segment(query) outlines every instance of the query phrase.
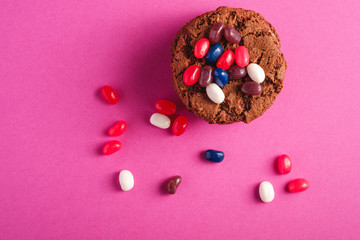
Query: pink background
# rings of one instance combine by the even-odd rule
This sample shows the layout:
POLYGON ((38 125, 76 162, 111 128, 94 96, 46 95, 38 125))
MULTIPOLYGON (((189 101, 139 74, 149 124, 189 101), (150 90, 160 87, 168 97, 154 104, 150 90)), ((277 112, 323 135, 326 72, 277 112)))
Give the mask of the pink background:
POLYGON ((105 1, 101 0, 71 1, 1 0, 0 5, 0 137, 0 239, 294 239, 360 239, 359 151, 360 143, 360 59, 360 1, 201 1, 197 0, 175 1, 105 1), (241 123, 225 126, 210 125, 195 117, 181 105, 171 85, 170 55, 169 47, 176 33, 184 23, 206 11, 213 10, 222 5, 252 9, 263 14, 276 28, 281 38, 283 51, 288 63, 284 88, 274 105, 260 118, 248 125, 241 123), (173 100, 178 104, 179 113, 189 117, 190 122, 186 134, 176 138, 168 131, 152 127, 148 121, 154 110, 154 102, 161 98, 173 100), (281 176, 274 171, 274 158, 281 153, 288 153, 293 159, 293 170, 289 175, 281 176), (268 204, 260 202, 256 194, 258 183, 264 180, 272 182, 276 192, 275 200, 268 204), (135 178, 135 188, 129 192, 121 192, 117 180, 118 172, 123 169, 131 169, 135 178), (307 192, 292 194, 285 191, 286 182, 297 177, 306 177, 311 185, 307 192), (112 85, 120 94, 120 102, 114 106, 108 104, 99 96, 99 88, 106 84, 112 85), (176 174, 183 176, 183 182, 175 195, 164 194, 161 189, 164 180, 176 174), (200 157, 200 153, 209 148, 224 150, 226 158, 221 164, 208 163, 200 157), (113 138, 106 136, 106 129, 118 120, 126 120, 129 127, 123 136, 113 138), (118 138, 124 146, 118 153, 104 157, 100 152, 103 143, 118 138))

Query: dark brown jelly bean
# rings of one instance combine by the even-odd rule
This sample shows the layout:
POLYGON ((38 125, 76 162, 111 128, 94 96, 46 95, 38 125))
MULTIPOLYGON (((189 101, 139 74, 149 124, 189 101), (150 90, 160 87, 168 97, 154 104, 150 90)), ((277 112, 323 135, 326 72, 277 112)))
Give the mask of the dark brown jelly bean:
POLYGON ((221 39, 222 38, 225 26, 225 24, 221 22, 217 22, 219 23, 215 23, 211 28, 209 32, 209 39, 212 45, 213 44, 218 43, 221 39))
POLYGON ((201 71, 200 77, 199 79, 199 83, 201 87, 206 87, 212 83, 213 81, 213 72, 214 68, 210 66, 204 66, 201 71))
POLYGON ((231 43, 238 43, 236 44, 240 43, 241 39, 241 35, 240 34, 237 30, 232 27, 226 27, 224 30, 224 35, 227 41, 231 43))
POLYGON ((244 93, 250 95, 260 95, 262 92, 262 88, 260 84, 256 82, 250 81, 248 82, 246 82, 242 85, 241 90, 244 93))
POLYGON ((245 67, 234 66, 232 67, 228 70, 230 80, 238 80, 245 77, 247 73, 245 67))
POLYGON ((168 180, 167 189, 170 194, 175 194, 175 193, 177 189, 177 188, 181 182, 182 180, 181 176, 175 176, 173 177, 168 180))

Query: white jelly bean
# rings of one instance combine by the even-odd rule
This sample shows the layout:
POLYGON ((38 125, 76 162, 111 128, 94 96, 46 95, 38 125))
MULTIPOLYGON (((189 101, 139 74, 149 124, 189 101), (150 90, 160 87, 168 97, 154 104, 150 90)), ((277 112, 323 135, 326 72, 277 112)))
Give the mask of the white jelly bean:
POLYGON ((253 63, 250 63, 247 67, 247 72, 249 76, 254 82, 261 83, 265 80, 265 73, 263 69, 257 64, 253 63))
POLYGON ((121 188, 123 191, 127 191, 131 190, 134 186, 134 178, 132 174, 129 170, 121 170, 119 176, 119 181, 121 188))
POLYGON ((158 113, 153 113, 150 119, 150 123, 155 126, 164 129, 166 129, 170 127, 171 122, 170 118, 165 115, 158 113))
POLYGON ((263 181, 259 186, 259 193, 260 197, 263 202, 270 202, 274 200, 275 194, 274 189, 271 183, 267 181, 263 181))
POLYGON ((206 87, 206 92, 209 98, 215 103, 219 104, 223 102, 225 98, 225 96, 221 88, 215 83, 212 83, 206 87))

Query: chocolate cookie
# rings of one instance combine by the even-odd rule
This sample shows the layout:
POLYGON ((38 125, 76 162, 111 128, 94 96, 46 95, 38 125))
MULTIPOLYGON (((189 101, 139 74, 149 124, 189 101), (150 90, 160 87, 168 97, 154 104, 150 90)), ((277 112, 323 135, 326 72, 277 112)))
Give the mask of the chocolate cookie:
POLYGON ((219 7, 216 11, 208 12, 201 15, 195 18, 185 25, 177 34, 174 41, 171 46, 172 62, 171 60, 172 75, 172 79, 175 90, 182 101, 189 110, 199 117, 210 123, 225 124, 241 121, 248 123, 260 116, 271 106, 282 89, 285 72, 287 66, 283 55, 280 50, 280 39, 273 26, 265 20, 263 16, 253 11, 226 7, 219 7), (217 104, 210 100, 206 93, 205 88, 201 87, 198 82, 190 86, 185 84, 183 80, 183 75, 186 69, 191 65, 195 64, 201 67, 208 65, 204 58, 198 59, 194 56, 194 47, 197 41, 203 38, 208 38, 210 28, 217 22, 222 22, 228 27, 232 27, 241 33, 241 40, 240 44, 236 44, 228 42, 224 37, 219 42, 225 50, 230 50, 234 51, 239 45, 243 45, 247 48, 250 55, 250 62, 259 64, 266 74, 265 81, 261 83, 262 91, 261 95, 247 95, 240 90, 244 83, 250 80, 249 75, 239 80, 230 80, 222 89, 225 95, 225 99, 221 104, 217 104))

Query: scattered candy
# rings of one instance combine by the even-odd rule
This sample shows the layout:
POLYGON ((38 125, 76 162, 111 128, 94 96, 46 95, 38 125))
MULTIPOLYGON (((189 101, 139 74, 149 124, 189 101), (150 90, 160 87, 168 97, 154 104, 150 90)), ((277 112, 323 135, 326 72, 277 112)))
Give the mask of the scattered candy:
POLYGON ((219 59, 223 52, 224 51, 222 45, 218 43, 214 44, 216 45, 211 46, 208 52, 205 57, 205 60, 211 63, 214 63, 219 59))
POLYGON ((259 194, 262 201, 267 203, 273 201, 275 194, 274 189, 271 183, 267 181, 263 181, 259 186, 259 194))
POLYGON ((176 111, 176 104, 174 102, 167 100, 159 100, 155 103, 155 107, 156 111, 162 114, 167 115, 173 115, 176 111))
POLYGON ((124 121, 119 121, 108 130, 108 134, 111 136, 116 137, 114 136, 119 136, 123 134, 126 128, 126 122, 124 121))
POLYGON ((175 193, 177 189, 177 188, 182 181, 182 180, 181 176, 175 176, 173 177, 168 180, 167 189, 170 194, 175 194, 175 193))
POLYGON ((164 129, 166 129, 170 127, 171 121, 167 116, 160 113, 153 113, 150 119, 150 123, 155 126, 164 129))
POLYGON ((183 76, 183 80, 186 85, 191 85, 195 84, 198 80, 200 75, 201 70, 199 66, 195 65, 190 65, 185 71, 183 76))
POLYGON ((195 43, 194 52, 194 56, 197 58, 203 58, 206 54, 210 46, 210 43, 208 39, 204 38, 203 38, 199 40, 198 40, 196 44, 195 43))
POLYGON ((229 76, 230 80, 240 80, 240 79, 245 77, 247 75, 246 68, 244 67, 240 67, 236 65, 237 66, 232 66, 228 71, 229 76))
POLYGON ((255 82, 259 83, 259 84, 263 82, 265 79, 265 73, 263 69, 257 64, 255 63, 250 63, 247 67, 247 73, 251 79, 255 82))
POLYGON ((220 85, 218 86, 223 87, 228 83, 229 79, 228 73, 224 70, 220 68, 216 68, 214 71, 214 79, 217 85, 220 85))
POLYGON ((212 150, 210 149, 205 151, 205 159, 206 159, 210 161, 218 163, 223 161, 224 157, 224 153, 222 151, 212 150))
POLYGON ((276 167, 277 171, 281 174, 289 174, 292 169, 292 162, 289 156, 284 154, 278 157, 276 161, 276 167))
POLYGON ((240 67, 245 67, 249 64, 250 58, 248 50, 245 46, 240 46, 236 48, 235 53, 235 58, 236 64, 240 67))
POLYGON ((188 123, 188 118, 184 116, 178 116, 174 121, 172 125, 172 131, 174 135, 178 136, 182 135, 185 131, 188 123))
POLYGON ((221 39, 222 38, 225 26, 225 24, 221 22, 217 22, 219 23, 215 23, 211 28, 209 32, 209 39, 212 45, 213 44, 218 43, 221 39))
POLYGON ((300 179, 295 179, 289 182, 288 185, 288 190, 293 193, 301 192, 304 191, 309 188, 309 184, 307 180, 302 178, 298 178, 300 179))
POLYGON ((250 95, 260 95, 262 92, 262 87, 259 83, 251 81, 247 82, 246 82, 242 85, 241 90, 244 93, 250 95))
POLYGON ((113 140, 108 142, 103 146, 102 152, 103 150, 103 154, 108 155, 112 154, 120 150, 122 145, 121 146, 121 142, 117 140, 113 140))
POLYGON ((201 87, 205 87, 212 83, 213 79, 213 72, 214 68, 210 66, 204 66, 201 71, 201 73, 199 79, 199 83, 201 87))
POLYGON ((211 83, 206 87, 206 91, 207 95, 210 99, 211 100, 215 103, 219 104, 223 102, 225 98, 225 96, 221 88, 215 83, 211 83))
POLYGON ((119 98, 117 94, 113 88, 109 86, 103 86, 101 89, 101 94, 104 99, 111 104, 116 104, 118 102, 119 98))
POLYGON ((227 41, 231 43, 238 43, 236 44, 240 43, 241 39, 241 35, 237 30, 232 27, 226 27, 224 30, 224 35, 227 41))
POLYGON ((119 174, 119 181, 121 188, 123 191, 127 191, 131 190, 134 186, 134 178, 132 173, 128 170, 121 170, 119 174))
POLYGON ((228 50, 222 54, 217 63, 217 67, 226 70, 233 64, 235 57, 235 56, 233 52, 234 51, 228 50))

